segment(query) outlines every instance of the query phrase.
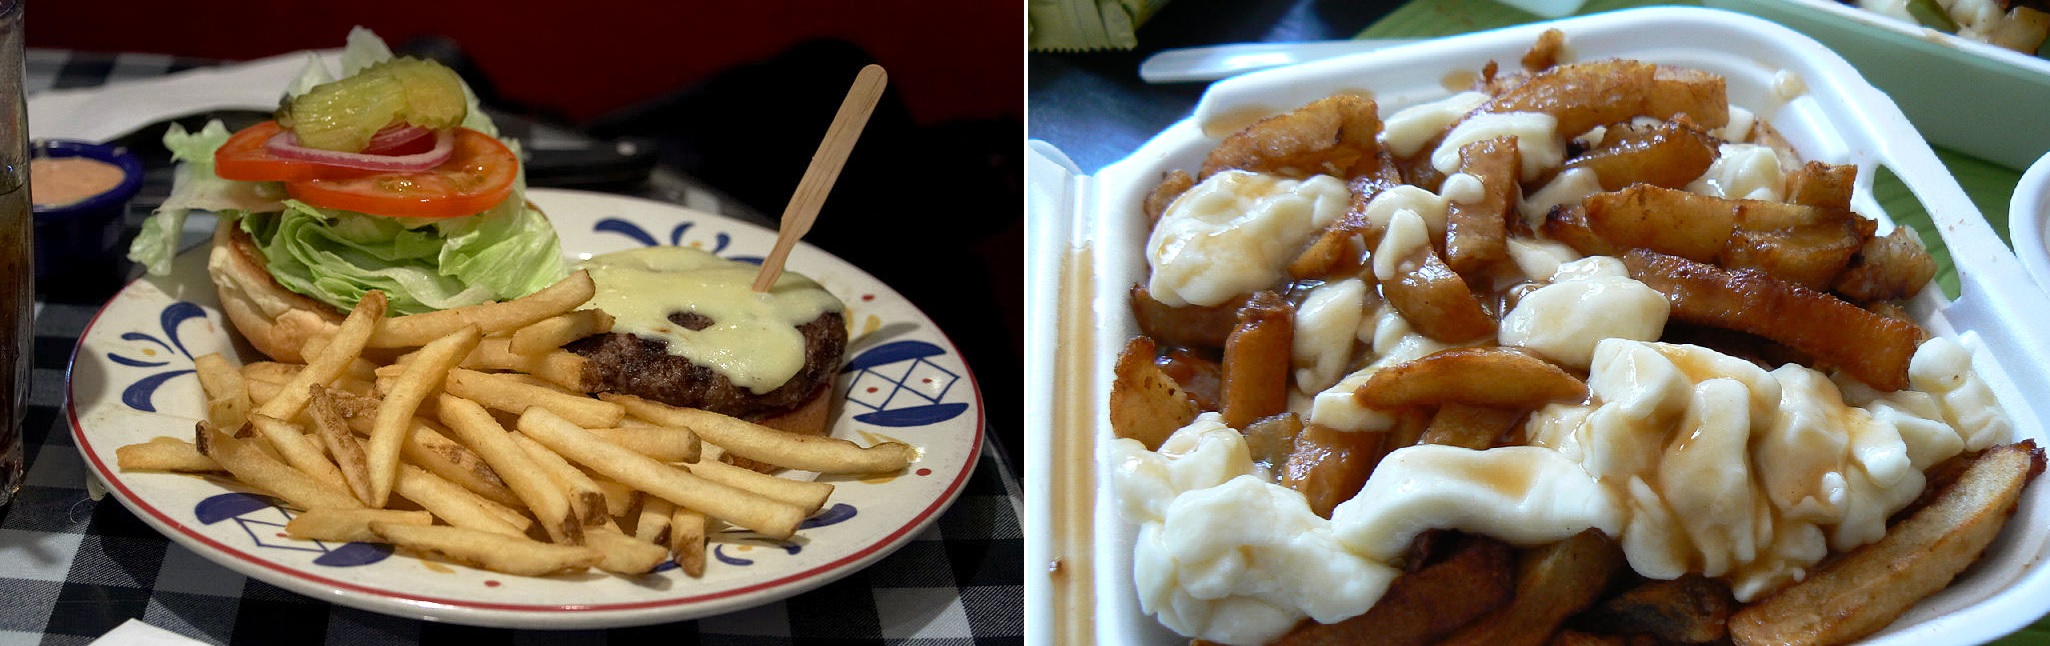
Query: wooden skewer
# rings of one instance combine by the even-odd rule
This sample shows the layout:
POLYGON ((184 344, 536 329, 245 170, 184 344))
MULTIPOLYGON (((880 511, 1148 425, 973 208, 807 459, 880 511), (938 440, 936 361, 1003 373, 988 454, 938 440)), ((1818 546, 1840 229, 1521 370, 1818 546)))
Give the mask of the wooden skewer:
POLYGON ((861 70, 835 116, 781 218, 778 237, 772 251, 764 260, 752 289, 756 292, 768 292, 781 273, 787 256, 796 243, 811 227, 822 203, 834 184, 849 154, 885 87, 886 74, 882 66, 871 64, 861 70))

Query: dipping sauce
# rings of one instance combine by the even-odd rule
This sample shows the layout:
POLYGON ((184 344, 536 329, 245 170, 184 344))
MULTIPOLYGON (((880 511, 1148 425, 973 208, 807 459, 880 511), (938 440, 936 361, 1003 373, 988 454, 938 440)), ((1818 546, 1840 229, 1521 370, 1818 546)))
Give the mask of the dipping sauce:
POLYGON ((116 165, 85 157, 37 157, 30 160, 31 198, 36 207, 64 206, 84 200, 116 188, 126 178, 123 170, 116 165))

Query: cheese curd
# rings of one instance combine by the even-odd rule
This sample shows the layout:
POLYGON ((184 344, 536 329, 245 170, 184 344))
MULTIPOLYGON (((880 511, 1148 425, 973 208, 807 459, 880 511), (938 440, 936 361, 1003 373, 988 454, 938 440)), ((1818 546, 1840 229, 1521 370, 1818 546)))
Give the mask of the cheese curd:
POLYGON ((1629 277, 1620 260, 1605 256, 1595 256, 1558 265, 1551 277, 1554 282, 1526 293, 1501 319, 1498 336, 1501 345, 1525 348, 1567 367, 1585 370, 1591 363, 1597 343, 1605 339, 1618 338, 1651 341, 1660 337, 1670 311, 1670 302, 1663 294, 1629 277))
POLYGON ((1295 311, 1292 353, 1295 369, 1294 379, 1297 389, 1304 392, 1315 392, 1329 387, 1339 380, 1351 359, 1358 331, 1366 313, 1367 286, 1362 279, 1353 278, 1324 284, 1312 289, 1303 302, 1295 311))
POLYGON ((1783 199, 1783 176, 1780 160, 1776 152, 1769 147, 1760 145, 1724 143, 1719 148, 1718 156, 1703 175, 1689 184, 1686 190, 1697 194, 1734 199, 1746 199, 1779 201, 1783 199))
MULTIPOLYGON (((1577 462, 1613 491, 1627 519, 1619 540, 1633 569, 1646 577, 1670 579, 1692 571, 1728 580, 1738 601, 1749 601, 1802 578, 1832 549, 1848 550, 1883 537, 1887 518, 1914 500, 1926 484, 1920 469, 1957 453, 1965 445, 1957 428, 1933 418, 1939 398, 1911 392, 1880 395, 1865 388, 1848 401, 1829 376, 1792 363, 1769 372, 1749 362, 1695 346, 1612 339, 1597 343, 1588 380, 1592 403, 1579 406, 1553 405, 1534 413, 1524 429, 1532 444, 1551 448, 1577 462)), ((1954 361, 1933 340, 1916 357, 1934 364, 1954 361)))
POLYGON ((2010 439, 2013 434, 2012 423, 1999 407, 1989 386, 1971 368, 1971 354, 1953 340, 1939 337, 1924 343, 1911 359, 1909 370, 1910 383, 1913 388, 1935 396, 1945 420, 1964 436, 1964 445, 1967 450, 1981 450, 2010 439))
POLYGON ((1548 114, 1531 112, 1477 113, 1458 122, 1433 152, 1430 159, 1432 166, 1442 173, 1450 174, 1458 170, 1461 162, 1459 149, 1468 144, 1507 136, 1515 138, 1521 164, 1520 180, 1533 181, 1548 171, 1560 167, 1565 159, 1566 141, 1557 130, 1557 119, 1548 114))
POLYGON ((1170 437, 1156 454, 1134 440, 1118 439, 1111 448, 1117 466, 1112 476, 1123 517, 1139 525, 1134 574, 1143 610, 1180 634, 1227 644, 1262 644, 1282 635, 1304 617, 1332 623, 1366 612, 1400 570, 1351 554, 1338 542, 1328 522, 1311 511, 1301 493, 1267 481, 1266 473, 1251 461, 1241 434, 1223 425, 1218 414, 1208 412, 1170 437))
POLYGON ((1170 306, 1219 304, 1239 295, 1264 289, 1285 279, 1285 267, 1304 244, 1347 209, 1351 198, 1344 181, 1321 175, 1298 181, 1233 170, 1217 173, 1191 188, 1172 203, 1152 231, 1145 249, 1152 272, 1146 288, 1152 297, 1170 306))
POLYGON ((1378 140, 1392 154, 1399 157, 1415 156, 1433 139, 1444 133, 1446 129, 1488 101, 1490 97, 1482 92, 1469 91, 1452 95, 1442 99, 1405 108, 1386 117, 1378 140))
POLYGON ((1525 197, 1518 205, 1518 213, 1533 230, 1540 228, 1552 207, 1568 204, 1578 204, 1586 197, 1602 192, 1598 174, 1586 168, 1573 168, 1562 171, 1543 187, 1525 197))
POLYGON ((1309 422, 1336 430, 1355 432, 1383 432, 1393 429, 1398 420, 1393 412, 1376 410, 1360 404, 1354 394, 1374 373, 1385 367, 1419 358, 1455 346, 1438 341, 1416 332, 1406 319, 1392 307, 1385 304, 1362 329, 1376 358, 1371 364, 1346 376, 1337 383, 1314 396, 1308 411, 1309 422))

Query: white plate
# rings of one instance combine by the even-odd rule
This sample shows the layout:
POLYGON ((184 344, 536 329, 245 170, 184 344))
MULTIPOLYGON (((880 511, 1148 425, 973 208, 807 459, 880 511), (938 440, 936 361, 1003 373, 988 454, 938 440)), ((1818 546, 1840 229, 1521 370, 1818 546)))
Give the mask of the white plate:
MULTIPOLYGON (((355 543, 339 545, 284 539, 280 532, 290 513, 222 478, 122 471, 115 467, 114 448, 160 436, 190 438, 203 409, 191 357, 213 352, 260 360, 231 337, 205 270, 205 247, 180 255, 171 276, 134 281, 115 296, 86 328, 70 364, 69 409, 74 440, 92 472, 136 515, 186 548, 240 573, 323 601, 418 619, 513 628, 596 628, 676 621, 737 610, 802 593, 875 562, 927 527, 954 501, 976 462, 985 431, 980 393, 954 345, 914 306, 874 277, 812 246, 799 245, 787 265, 812 277, 847 303, 854 329, 846 366, 836 384, 838 415, 832 435, 865 444, 896 439, 917 446, 922 457, 900 476, 840 479, 827 507, 785 544, 735 530, 714 535, 704 578, 694 580, 673 568, 636 578, 602 574, 541 578, 494 574, 355 543)), ((571 259, 653 244, 699 246, 725 257, 760 257, 774 244, 775 232, 736 220, 653 201, 577 191, 534 189, 527 196, 549 213, 571 259)))
MULTIPOLYGON (((1770 21, 1731 12, 1678 6, 1627 10, 1482 32, 1238 76, 1210 86, 1192 116, 1167 128, 1128 157, 1087 178, 1039 145, 1028 151, 1028 224, 1033 229, 1028 300, 1060 304, 1034 311, 1028 334, 1028 410, 1052 412, 1032 419, 1031 443, 1048 449, 1027 456, 1027 472, 1039 474, 1028 494, 1027 630, 1032 643, 1186 644, 1141 611, 1131 572, 1136 528, 1120 519, 1108 477, 1115 465, 1103 447, 1109 437, 1107 394, 1120 348, 1138 329, 1128 306, 1128 292, 1147 272, 1142 250, 1149 226, 1139 204, 1168 169, 1195 169, 1218 142, 1202 124, 1244 123, 1255 115, 1276 113, 1340 91, 1369 91, 1385 112, 1446 95, 1445 80, 1466 78, 1488 60, 1514 62, 1546 27, 1561 28, 1576 59, 1631 58, 1700 68, 1726 77, 1730 99, 1768 120, 1808 159, 1859 165, 1853 208, 1892 227, 1871 192, 1877 167, 1888 166, 1922 202, 1957 265, 1961 294, 1953 301, 1928 288, 1908 308, 1931 333, 1960 339, 2016 426, 2016 437, 2047 441, 2041 398, 2025 394, 2050 392, 2050 333, 2039 323, 2045 298, 1899 109, 1844 59, 1814 40, 1770 21), (1800 79, 1806 91, 1787 97, 1774 89, 1782 71, 1800 79)), ((1977 565, 1869 640, 1871 644, 1977 643, 2004 636, 2050 612, 2050 489, 2039 484, 2025 491, 2015 514, 1977 565)))

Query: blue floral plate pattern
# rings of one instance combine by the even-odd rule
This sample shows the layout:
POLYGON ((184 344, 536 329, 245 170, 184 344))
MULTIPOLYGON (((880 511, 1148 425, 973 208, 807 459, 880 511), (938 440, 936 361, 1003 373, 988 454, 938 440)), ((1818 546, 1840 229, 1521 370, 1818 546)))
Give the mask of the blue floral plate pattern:
MULTIPOLYGON (((895 440, 917 446, 921 457, 903 473, 870 478, 834 477, 836 489, 828 504, 789 541, 774 541, 737 529, 714 532, 705 576, 691 579, 671 566, 637 578, 597 573, 541 578, 498 574, 432 560, 381 545, 303 541, 285 538, 282 528, 293 512, 275 500, 225 478, 119 470, 114 449, 162 435, 189 439, 204 409, 192 358, 215 351, 246 362, 263 359, 230 331, 205 268, 207 247, 181 254, 170 276, 133 281, 108 302, 88 326, 70 363, 68 408, 74 439, 91 472, 138 517, 192 551, 236 571, 302 594, 367 610, 421 619, 514 628, 598 628, 674 621, 738 610, 809 590, 874 562, 922 532, 953 502, 976 462, 985 431, 980 394, 958 351, 933 323, 900 295, 866 273, 812 246, 799 244, 787 266, 814 278, 847 304, 852 337, 836 390, 834 435, 864 444, 895 440)), ((654 244, 695 246, 729 258, 758 262, 774 243, 775 232, 730 218, 641 199, 578 191, 534 189, 527 196, 551 216, 571 262, 599 254, 654 244)), ((816 474, 786 472, 785 477, 812 479, 816 474)))

